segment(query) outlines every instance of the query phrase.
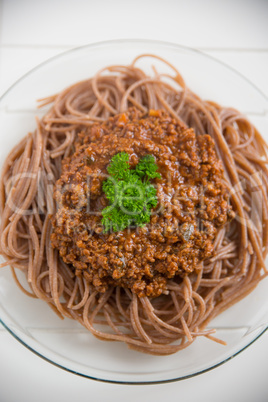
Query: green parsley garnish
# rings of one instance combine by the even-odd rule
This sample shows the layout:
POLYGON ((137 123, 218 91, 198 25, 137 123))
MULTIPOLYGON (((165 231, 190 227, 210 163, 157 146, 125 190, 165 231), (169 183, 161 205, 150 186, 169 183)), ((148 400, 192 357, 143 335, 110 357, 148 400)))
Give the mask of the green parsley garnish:
POLYGON ((158 168, 152 155, 147 155, 141 159, 134 169, 130 169, 129 160, 129 154, 122 152, 117 154, 112 158, 107 170, 110 176, 103 183, 103 190, 109 202, 108 206, 102 210, 102 223, 104 227, 104 232, 113 231, 120 231, 130 226, 139 226, 141 227, 150 222, 151 213, 151 209, 157 205, 157 192, 155 188, 148 180, 162 177, 157 171, 158 168))

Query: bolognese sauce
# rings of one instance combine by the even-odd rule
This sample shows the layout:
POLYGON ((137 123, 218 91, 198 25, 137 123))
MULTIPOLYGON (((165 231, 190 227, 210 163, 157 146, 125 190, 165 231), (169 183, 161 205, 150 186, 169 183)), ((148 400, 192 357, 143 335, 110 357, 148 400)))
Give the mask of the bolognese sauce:
POLYGON ((56 185, 54 195, 57 205, 57 214, 52 218, 53 230, 51 237, 52 247, 57 248, 64 262, 71 266, 76 276, 83 276, 99 292, 104 292, 111 286, 119 286, 130 289, 139 296, 155 297, 167 293, 167 280, 175 277, 182 277, 199 269, 201 261, 213 255, 213 242, 220 227, 233 218, 234 214, 228 201, 229 194, 223 180, 223 170, 221 162, 217 156, 213 139, 208 135, 196 135, 194 130, 162 110, 151 110, 145 114, 135 108, 131 108, 103 122, 96 123, 81 132, 76 140, 73 154, 63 160, 61 176, 56 185), (135 168, 141 158, 151 154, 154 158, 161 176, 151 180, 157 191, 157 206, 152 209, 150 222, 142 227, 131 226, 121 231, 111 231, 107 233, 103 230, 101 211, 109 204, 102 187, 109 174, 107 168, 112 158, 120 152, 129 154, 129 164, 131 169, 135 168))

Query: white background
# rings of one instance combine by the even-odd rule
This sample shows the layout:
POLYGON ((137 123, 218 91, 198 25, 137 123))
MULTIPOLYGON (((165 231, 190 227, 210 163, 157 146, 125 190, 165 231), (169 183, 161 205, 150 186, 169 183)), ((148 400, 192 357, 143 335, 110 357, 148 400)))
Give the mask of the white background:
MULTIPOLYGON (((107 39, 132 38, 156 39, 169 41, 196 48, 221 60, 234 68, 249 79, 268 96, 268 1, 264 0, 184 0, 112 0, 0 0, 0 95, 12 84, 27 71, 50 57, 73 47, 107 39)), ((68 401, 136 401, 159 402, 165 400, 220 402, 263 402, 268 401, 268 332, 241 354, 222 366, 201 376, 175 383, 149 386, 125 386, 101 383, 76 376, 55 367, 36 356, 25 348, 0 326, 0 402, 68 401)))

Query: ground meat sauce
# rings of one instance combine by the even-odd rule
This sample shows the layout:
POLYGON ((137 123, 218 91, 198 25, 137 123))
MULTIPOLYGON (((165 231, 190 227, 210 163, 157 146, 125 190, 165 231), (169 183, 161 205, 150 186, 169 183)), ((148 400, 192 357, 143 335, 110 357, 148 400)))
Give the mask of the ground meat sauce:
POLYGON ((154 297, 167 293, 167 279, 176 276, 181 277, 199 269, 200 262, 213 255, 213 241, 219 228, 232 218, 233 213, 228 203, 228 192, 223 183, 223 171, 221 163, 216 154, 213 139, 208 135, 196 136, 194 130, 171 117, 166 112, 152 110, 145 114, 132 107, 127 112, 119 114, 102 123, 96 123, 87 130, 80 133, 76 141, 74 154, 63 161, 61 176, 56 185, 54 195, 57 202, 57 212, 53 219, 52 246, 58 249, 63 261, 73 267, 75 275, 83 276, 100 292, 104 292, 111 286, 119 286, 129 288, 138 295, 154 297), (116 233, 103 233, 101 210, 109 204, 102 190, 103 181, 107 178, 107 168, 113 156, 121 151, 129 154, 130 168, 135 167, 141 157, 149 154, 154 156, 161 178, 150 181, 157 187, 158 206, 152 211, 151 222, 142 228, 129 228, 116 233))

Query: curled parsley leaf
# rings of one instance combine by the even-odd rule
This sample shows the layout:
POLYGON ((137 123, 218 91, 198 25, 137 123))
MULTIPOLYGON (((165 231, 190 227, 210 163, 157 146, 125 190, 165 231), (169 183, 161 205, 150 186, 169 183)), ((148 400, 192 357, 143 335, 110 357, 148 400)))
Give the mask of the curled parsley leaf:
POLYGON ((129 160, 129 154, 122 152, 117 154, 112 158, 107 170, 110 175, 107 180, 103 183, 103 190, 109 202, 108 206, 102 210, 102 223, 104 227, 104 232, 113 231, 120 231, 130 226, 139 226, 141 227, 150 222, 151 213, 151 209, 156 207, 158 201, 156 189, 148 180, 162 177, 157 171, 158 168, 152 155, 147 155, 141 159, 134 169, 130 169, 129 160))

